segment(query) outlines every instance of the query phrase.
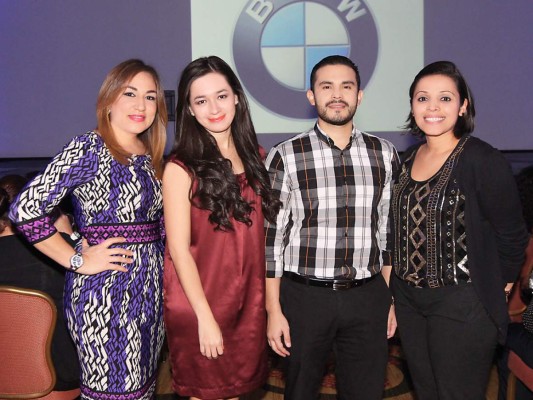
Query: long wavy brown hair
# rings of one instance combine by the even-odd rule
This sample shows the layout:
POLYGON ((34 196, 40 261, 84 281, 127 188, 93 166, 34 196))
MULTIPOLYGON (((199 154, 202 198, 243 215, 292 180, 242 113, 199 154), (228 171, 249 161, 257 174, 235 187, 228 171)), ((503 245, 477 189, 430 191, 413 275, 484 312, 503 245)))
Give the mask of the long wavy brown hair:
POLYGON ((154 68, 146 64, 142 60, 136 59, 129 59, 115 66, 108 74, 103 82, 98 95, 96 112, 97 118, 97 129, 103 140, 113 156, 117 161, 123 164, 127 164, 130 154, 120 147, 117 141, 111 125, 108 109, 117 99, 122 93, 129 82, 140 72, 145 72, 151 75, 156 85, 156 100, 157 108, 155 118, 152 124, 145 132, 141 133, 139 137, 145 146, 152 159, 156 175, 159 179, 162 177, 163 165, 163 156, 166 140, 166 126, 168 118, 164 97, 164 91, 161 85, 158 74, 154 68))
POLYGON ((212 56, 195 59, 183 70, 178 87, 176 133, 174 146, 171 155, 184 163, 197 181, 197 189, 189 196, 195 206, 210 211, 209 221, 215 225, 215 229, 232 230, 231 216, 237 221, 250 225, 251 221, 249 216, 254 206, 245 201, 241 195, 239 182, 233 171, 231 162, 223 157, 214 138, 192 115, 189 108, 190 87, 195 80, 210 73, 218 73, 225 77, 232 90, 237 96, 239 100, 236 106, 235 116, 231 124, 231 133, 237 152, 243 163, 248 183, 262 199, 262 211, 267 220, 274 222, 281 203, 274 196, 270 188, 269 178, 260 153, 256 133, 251 120, 248 102, 243 89, 237 77, 229 65, 218 57, 212 56))

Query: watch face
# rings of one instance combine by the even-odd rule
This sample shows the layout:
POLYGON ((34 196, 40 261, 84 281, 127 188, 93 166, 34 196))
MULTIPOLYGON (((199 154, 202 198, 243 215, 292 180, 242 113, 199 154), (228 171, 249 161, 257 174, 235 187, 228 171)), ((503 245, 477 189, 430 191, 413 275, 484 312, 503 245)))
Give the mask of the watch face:
POLYGON ((76 253, 76 254, 72 256, 70 261, 71 267, 71 269, 76 270, 82 266, 83 264, 83 259, 81 254, 80 253, 76 253))

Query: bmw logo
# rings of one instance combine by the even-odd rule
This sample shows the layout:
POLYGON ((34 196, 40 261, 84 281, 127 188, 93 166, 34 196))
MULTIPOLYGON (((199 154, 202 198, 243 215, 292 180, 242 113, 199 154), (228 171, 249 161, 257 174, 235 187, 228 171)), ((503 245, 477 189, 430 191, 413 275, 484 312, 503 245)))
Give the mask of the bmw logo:
POLYGON ((300 1, 280 0, 276 1, 253 0, 248 2, 239 16, 235 27, 233 39, 233 56, 236 67, 243 84, 254 99, 270 111, 289 118, 302 119, 314 118, 313 111, 302 98, 309 85, 309 76, 314 65, 324 57, 336 54, 350 57, 359 67, 367 83, 370 79, 377 64, 378 52, 378 32, 373 16, 363 0, 329 0, 300 1))

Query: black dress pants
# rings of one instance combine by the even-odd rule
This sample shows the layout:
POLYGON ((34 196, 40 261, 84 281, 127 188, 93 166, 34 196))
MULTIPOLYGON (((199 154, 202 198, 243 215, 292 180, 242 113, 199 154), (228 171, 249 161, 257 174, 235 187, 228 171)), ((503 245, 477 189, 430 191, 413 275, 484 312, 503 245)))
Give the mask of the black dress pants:
POLYGON ((402 347, 406 357, 418 400, 484 400, 489 377, 497 342, 497 327, 492 321, 479 300, 472 285, 468 284, 459 286, 430 289, 415 288, 396 277, 391 277, 393 292, 395 296, 396 314, 402 347))
POLYGON ((352 400, 356 399, 373 400, 382 399, 388 355, 388 345, 386 336, 388 313, 391 302, 391 294, 381 274, 377 278, 362 286, 338 292, 328 288, 308 286, 294 282, 285 277, 281 280, 280 298, 283 311, 289 323, 292 345, 289 356, 285 360, 285 400, 308 400, 317 399, 328 356, 333 349, 336 360, 336 375, 338 399, 352 400))

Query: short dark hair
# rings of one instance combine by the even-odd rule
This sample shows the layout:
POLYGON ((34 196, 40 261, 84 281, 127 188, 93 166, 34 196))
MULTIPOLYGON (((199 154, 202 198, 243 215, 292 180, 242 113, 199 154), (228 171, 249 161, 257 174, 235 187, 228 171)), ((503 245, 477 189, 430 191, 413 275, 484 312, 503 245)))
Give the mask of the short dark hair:
MULTIPOLYGON (((474 129, 475 108, 473 96, 462 74, 455 64, 449 61, 437 61, 426 66, 416 75, 409 89, 410 105, 412 105, 414 92, 416 86, 421 79, 427 76, 436 75, 440 75, 447 76, 455 82, 460 98, 460 103, 463 104, 466 98, 467 104, 466 111, 463 115, 459 117, 453 131, 455 136, 459 138, 466 134, 471 133, 474 129)), ((424 132, 419 128, 411 111, 407 119, 404 128, 410 130, 413 135, 418 136, 424 136, 424 132)))
POLYGON ((312 70, 310 77, 310 89, 314 91, 314 85, 316 81, 316 72, 321 68, 328 65, 344 65, 349 67, 353 69, 355 73, 356 77, 357 89, 359 90, 361 89, 360 80, 359 70, 357 66, 348 58, 344 56, 338 55, 332 55, 324 58, 315 65, 312 70))

